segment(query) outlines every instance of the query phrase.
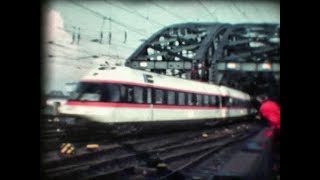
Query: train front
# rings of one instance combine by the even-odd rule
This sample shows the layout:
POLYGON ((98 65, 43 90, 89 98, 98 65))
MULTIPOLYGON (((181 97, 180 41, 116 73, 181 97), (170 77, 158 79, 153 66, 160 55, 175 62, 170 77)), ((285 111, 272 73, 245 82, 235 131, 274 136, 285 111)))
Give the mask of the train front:
POLYGON ((61 116, 70 117, 74 117, 74 121, 79 124, 84 123, 106 123, 113 118, 113 107, 105 107, 105 101, 111 102, 115 99, 117 99, 119 95, 115 89, 116 87, 110 84, 105 84, 97 82, 81 81, 78 85, 76 89, 72 94, 67 102, 59 108, 59 112, 61 116))
POLYGON ((115 103, 120 97, 120 95, 116 85, 104 82, 110 78, 115 77, 117 73, 115 68, 104 67, 100 67, 91 71, 78 82, 77 86, 70 96, 67 102, 63 104, 58 108, 58 112, 61 120, 63 124, 70 128, 73 127, 83 127, 87 128, 91 127, 98 128, 103 127, 101 128, 109 127, 114 122, 115 118, 115 112, 114 110, 117 104, 115 103))

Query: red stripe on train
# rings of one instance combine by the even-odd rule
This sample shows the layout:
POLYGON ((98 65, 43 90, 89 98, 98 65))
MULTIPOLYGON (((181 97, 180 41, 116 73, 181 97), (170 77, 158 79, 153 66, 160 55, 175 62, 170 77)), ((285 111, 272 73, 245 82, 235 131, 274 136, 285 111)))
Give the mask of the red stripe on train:
POLYGON ((149 105, 145 104, 138 104, 122 103, 114 103, 98 102, 82 102, 74 101, 70 101, 66 103, 66 105, 77 106, 88 106, 105 107, 119 107, 136 108, 149 108, 149 105))

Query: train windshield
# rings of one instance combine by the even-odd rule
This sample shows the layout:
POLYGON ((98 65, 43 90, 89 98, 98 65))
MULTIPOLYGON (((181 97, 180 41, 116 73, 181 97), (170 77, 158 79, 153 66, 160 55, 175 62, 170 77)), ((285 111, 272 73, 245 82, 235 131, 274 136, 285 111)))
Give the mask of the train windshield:
POLYGON ((113 84, 102 83, 84 82, 80 82, 77 87, 75 91, 71 95, 69 100, 78 101, 83 101, 102 102, 119 102, 120 100, 120 96, 119 85, 113 84))

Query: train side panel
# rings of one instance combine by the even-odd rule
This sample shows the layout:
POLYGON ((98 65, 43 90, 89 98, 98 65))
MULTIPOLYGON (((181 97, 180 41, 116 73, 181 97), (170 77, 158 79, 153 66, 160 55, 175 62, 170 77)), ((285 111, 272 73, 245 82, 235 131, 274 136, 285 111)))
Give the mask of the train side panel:
MULTIPOLYGON (((244 101, 250 100, 250 97, 246 94, 230 88, 210 84, 171 77, 143 71, 134 70, 126 67, 115 67, 104 70, 94 70, 82 79, 83 82, 102 84, 124 84, 130 86, 140 86, 149 89, 153 89, 152 94, 150 98, 152 102, 145 103, 107 102, 100 102, 72 101, 68 102, 60 108, 60 113, 67 115, 73 115, 87 118, 88 120, 93 121, 112 124, 114 123, 137 122, 150 122, 173 121, 186 120, 188 121, 200 119, 225 119, 231 117, 239 117, 248 115, 247 107, 243 106, 233 106, 232 103, 233 99, 240 99, 244 101), (185 97, 191 94, 202 94, 202 99, 205 96, 210 96, 219 98, 220 104, 210 106, 191 104, 185 100, 185 104, 177 104, 177 97, 174 104, 163 104, 155 103, 154 91, 158 88, 166 92, 172 91, 185 93, 185 97), (222 102, 224 97, 226 97, 229 96, 228 102, 222 102)), ((167 95, 162 98, 168 98, 167 95)))

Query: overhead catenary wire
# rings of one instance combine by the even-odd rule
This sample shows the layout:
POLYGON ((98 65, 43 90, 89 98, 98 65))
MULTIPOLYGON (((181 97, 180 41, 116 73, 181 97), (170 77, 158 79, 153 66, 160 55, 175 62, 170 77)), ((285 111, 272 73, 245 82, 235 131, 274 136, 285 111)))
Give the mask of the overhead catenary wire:
POLYGON ((141 35, 142 36, 146 36, 144 35, 146 34, 142 33, 134 27, 127 25, 126 24, 112 18, 106 16, 99 12, 93 10, 72 0, 67 1, 70 2, 79 7, 80 7, 85 10, 90 12, 96 16, 96 17, 104 19, 103 18, 110 20, 109 21, 118 25, 126 28, 129 29, 137 34, 141 35))
MULTIPOLYGON (((83 48, 79 49, 74 49, 58 43, 54 42, 51 42, 48 44, 52 45, 62 48, 64 48, 64 50, 69 50, 69 53, 71 49, 74 52, 83 53, 87 55, 86 57, 89 58, 97 58, 102 56, 106 56, 114 58, 116 56, 114 55, 110 55, 109 53, 109 55, 101 53, 95 53, 95 54, 90 52, 83 48)), ((125 59, 125 57, 117 55, 118 58, 119 56, 119 59, 125 59)), ((121 44, 115 44, 115 46, 122 46, 127 47, 121 44)), ((83 57, 85 56, 81 56, 80 60, 81 59, 85 59, 83 57)))
MULTIPOLYGON (((76 16, 82 16, 84 15, 79 13, 83 12, 88 13, 94 17, 101 19, 101 18, 99 15, 95 14, 93 14, 89 11, 82 11, 85 10, 81 7, 77 6, 77 8, 81 8, 80 11, 75 11, 75 7, 74 9, 75 4, 74 3, 70 3, 71 7, 67 6, 65 7, 68 8, 72 8, 68 11, 73 11, 73 15, 76 16)), ((130 29, 124 28, 121 26, 116 25, 116 26, 113 27, 113 34, 116 30, 116 32, 125 31, 127 32, 128 38, 126 39, 129 39, 130 29)), ((97 38, 97 41, 98 43, 100 38, 101 40, 101 37, 108 42, 108 32, 105 30, 102 31, 104 32, 98 32, 99 38, 97 38)), ((131 9, 124 4, 120 4, 116 3, 119 7, 123 7, 127 9, 132 11, 131 9)), ((136 31, 137 30, 144 33, 145 34, 150 34, 146 31, 138 28, 138 26, 133 26, 136 27, 136 31)), ((103 17, 101 22, 103 22, 105 19, 103 28, 104 27, 105 27, 107 19, 108 20, 110 24, 110 22, 108 19, 108 18, 103 19, 103 17)), ((73 22, 71 19, 68 18, 66 19, 70 19, 67 22, 73 22)), ((87 30, 87 28, 83 28, 83 26, 81 26, 81 29, 87 30)), ((64 24, 64 27, 66 27, 66 24, 64 24)), ((72 26, 75 26, 75 24, 72 24, 72 26)), ((108 7, 113 7, 112 5, 108 7)), ((126 13, 128 12, 124 11, 122 11, 126 13)), ((99 27, 101 30, 102 24, 101 27, 99 27)), ((121 40, 122 42, 125 40, 121 40)), ((103 5, 104 4, 100 5, 103 6, 103 5)), ((132 37, 131 40, 133 40, 132 37)), ((85 18, 80 18, 83 19, 85 18)), ((67 27, 70 28, 72 27, 67 27)), ((127 40, 126 43, 128 42, 127 40)), ((132 10, 134 11, 136 10, 132 10)), ((132 12, 134 13, 136 12, 132 12)), ((139 14, 141 14, 140 12, 139 14)), ((118 15, 117 17, 119 17, 118 15)), ((147 16, 146 18, 148 18, 147 16)), ((150 22, 149 20, 148 22, 150 22)), ((83 24, 82 22, 81 24, 83 24)), ((111 18, 112 20, 112 17, 111 18)), ((95 33, 96 35, 96 32, 95 33)))
POLYGON ((165 8, 161 6, 154 1, 153 0, 149 0, 149 2, 150 2, 157 7, 165 11, 169 14, 170 14, 178 19, 186 21, 188 20, 183 17, 174 13, 169 11, 165 8))
POLYGON ((165 25, 158 22, 154 20, 151 20, 147 17, 143 15, 136 11, 125 8, 110 2, 106 0, 102 1, 109 4, 112 6, 116 7, 125 11, 129 13, 133 14, 142 18, 150 22, 155 25, 161 26, 161 27, 165 26, 165 25))
MULTIPOLYGON (((78 49, 73 49, 57 43, 50 43, 50 45, 54 45, 58 47, 64 48, 68 48, 63 50, 69 50, 70 53, 70 50, 75 51, 73 52, 83 53, 87 55, 88 56, 81 56, 80 59, 86 59, 83 57, 90 58, 97 58, 103 56, 116 57, 113 55, 109 55, 101 53, 99 54, 94 54, 90 53, 87 51, 83 49, 77 50, 78 49)), ((117 55, 117 57, 119 57, 121 59, 125 59, 124 57, 117 55)), ((72 59, 78 60, 77 58, 78 57, 72 59)), ((73 58, 68 58, 71 59, 73 58)))
POLYGON ((54 42, 50 41, 49 43, 48 41, 49 45, 55 45, 53 46, 63 48, 58 51, 62 53, 64 52, 68 52, 72 51, 73 52, 77 52, 81 54, 82 53, 86 55, 93 56, 95 55, 93 54, 92 54, 85 50, 73 49, 75 48, 68 47, 64 45, 54 42))
MULTIPOLYGON (((92 68, 92 66, 85 65, 81 64, 77 64, 77 65, 70 62, 72 61, 54 61, 50 60, 49 62, 48 60, 48 63, 52 63, 59 64, 65 66, 69 66, 80 69, 88 69, 88 70, 92 68)), ((62 56, 60 56, 55 56, 52 58, 58 58, 62 56)))
POLYGON ((246 14, 245 12, 244 12, 236 5, 235 0, 231 0, 231 2, 234 8, 239 12, 248 20, 250 19, 246 14))
MULTIPOLYGON (((261 13, 261 11, 257 8, 256 4, 252 3, 248 3, 252 6, 250 7, 253 7, 257 15, 258 13, 260 15, 261 13)), ((263 23, 265 23, 267 22, 263 19, 265 18, 263 18, 261 19, 263 23)), ((262 16, 260 16, 260 17, 261 17, 262 16)))
MULTIPOLYGON (((49 52, 48 57, 51 58, 62 58, 68 60, 72 60, 67 62, 71 62, 73 61, 82 62, 88 64, 93 64, 92 60, 93 60, 100 57, 104 56, 108 56, 113 58, 114 60, 115 55, 111 55, 101 54, 97 55, 91 54, 85 51, 73 49, 57 43, 51 42, 50 45, 54 45, 57 47, 64 48, 64 50, 69 50, 69 53, 72 49, 75 52, 87 54, 84 56, 75 56, 73 57, 71 56, 75 54, 73 53, 71 53, 71 55, 67 53, 63 53, 62 51, 62 55, 54 53, 54 51, 49 52), (91 61, 92 62, 87 62, 87 61, 91 61)), ((123 59, 123 57, 115 56, 118 57, 120 58, 118 59, 123 59)), ((76 66, 77 66, 77 64, 73 64, 76 66)), ((57 51, 60 52, 61 52, 61 50, 57 51)))
POLYGON ((202 0, 198 0, 198 1, 200 4, 211 17, 215 18, 215 21, 219 21, 218 20, 217 16, 213 13, 211 13, 211 12, 207 7, 207 6, 203 4, 202 0))

